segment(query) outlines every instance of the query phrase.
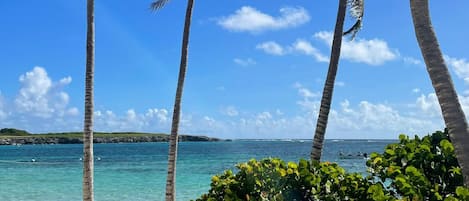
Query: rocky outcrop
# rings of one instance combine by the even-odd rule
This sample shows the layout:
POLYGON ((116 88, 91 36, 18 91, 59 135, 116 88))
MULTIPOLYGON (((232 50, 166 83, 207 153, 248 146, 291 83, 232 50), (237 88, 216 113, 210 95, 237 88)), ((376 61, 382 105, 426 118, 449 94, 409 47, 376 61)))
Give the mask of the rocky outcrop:
MULTIPOLYGON (((4 138, 0 138, 0 145, 12 145, 35 144, 79 144, 83 143, 82 138, 58 137, 39 137, 30 136, 26 137, 18 137, 4 138)), ((169 140, 169 136, 162 136, 157 135, 153 136, 140 136, 118 137, 95 137, 93 141, 96 143, 129 143, 152 142, 166 142, 169 140)), ((179 141, 220 141, 220 139, 203 136, 199 136, 181 135, 179 137, 179 141)))

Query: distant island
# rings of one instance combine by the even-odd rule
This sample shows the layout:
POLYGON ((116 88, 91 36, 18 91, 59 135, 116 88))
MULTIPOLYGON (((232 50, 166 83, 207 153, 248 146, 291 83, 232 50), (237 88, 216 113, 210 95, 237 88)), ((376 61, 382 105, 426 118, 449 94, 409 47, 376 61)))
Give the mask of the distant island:
MULTIPOLYGON (((47 133, 43 134, 33 134, 26 131, 12 128, 4 128, 0 130, 0 145, 12 145, 35 144, 83 144, 83 136, 82 132, 47 133)), ((160 133, 150 133, 128 132, 113 132, 109 133, 103 132, 94 132, 94 143, 129 143, 152 142, 165 142, 169 141, 169 135, 160 133)), ((221 141, 221 139, 203 136, 185 135, 179 135, 179 141, 201 141, 206 142, 217 141, 221 141)))

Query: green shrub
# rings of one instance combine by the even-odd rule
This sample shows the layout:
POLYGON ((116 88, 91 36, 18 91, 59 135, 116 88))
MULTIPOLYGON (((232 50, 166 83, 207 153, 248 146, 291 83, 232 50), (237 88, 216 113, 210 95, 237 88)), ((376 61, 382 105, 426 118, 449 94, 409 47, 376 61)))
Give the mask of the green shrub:
POLYGON ((246 163, 241 163, 236 166, 239 171, 235 174, 229 170, 221 175, 213 176, 211 184, 211 188, 208 193, 203 195, 197 201, 217 201, 228 200, 226 201, 249 200, 257 201, 266 200, 274 201, 309 200, 392 200, 388 193, 383 190, 383 186, 379 183, 372 183, 369 178, 364 178, 358 173, 350 174, 336 164, 327 162, 320 163, 301 160, 297 163, 291 162, 286 163, 277 158, 270 158, 257 161, 253 159, 246 163))
POLYGON ((391 194, 404 200, 453 200, 453 198, 458 198, 462 200, 469 200, 466 188, 462 188, 463 182, 461 171, 454 153, 454 148, 449 139, 447 132, 438 131, 429 136, 426 136, 421 139, 417 136, 413 139, 409 139, 409 137, 404 135, 399 135, 399 143, 391 144, 387 145, 383 154, 372 153, 370 158, 367 162, 371 175, 379 179, 383 182, 387 184, 387 188, 391 194))

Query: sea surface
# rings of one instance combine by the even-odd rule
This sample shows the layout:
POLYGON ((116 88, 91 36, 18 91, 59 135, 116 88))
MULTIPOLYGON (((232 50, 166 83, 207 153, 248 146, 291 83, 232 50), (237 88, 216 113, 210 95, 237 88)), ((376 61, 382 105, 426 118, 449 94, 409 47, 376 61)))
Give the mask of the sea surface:
MULTIPOLYGON (((40 145, 0 146, 0 201, 81 201, 82 189, 82 163, 81 159, 83 150, 81 143, 70 145, 40 145)), ((168 143, 136 143, 132 144, 94 144, 95 162, 95 201, 111 201, 124 200, 135 201, 164 200, 167 162, 168 143)), ((297 161, 301 158, 308 159, 311 147, 311 140, 236 140, 224 142, 180 142, 177 165, 177 179, 176 188, 178 201, 195 199, 209 189, 211 176, 222 173, 226 169, 234 169, 235 164, 246 161, 252 158, 260 159, 268 157, 278 157, 287 161, 297 161)), ((396 141, 384 140, 326 140, 323 152, 323 161, 337 162, 348 171, 366 173, 365 159, 358 157, 350 159, 340 159, 339 153, 355 155, 360 153, 382 152, 386 145, 396 141)))

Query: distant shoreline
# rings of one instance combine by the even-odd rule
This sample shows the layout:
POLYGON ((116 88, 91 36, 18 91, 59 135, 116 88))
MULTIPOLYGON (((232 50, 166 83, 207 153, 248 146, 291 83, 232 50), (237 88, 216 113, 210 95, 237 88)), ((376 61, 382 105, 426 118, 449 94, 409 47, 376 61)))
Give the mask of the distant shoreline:
MULTIPOLYGON (((79 132, 52 133, 44 134, 31 134, 23 130, 11 129, 0 129, 0 145, 12 145, 57 144, 83 144, 83 134, 79 132)), ((169 135, 165 134, 146 133, 126 132, 114 132, 110 133, 100 132, 95 132, 93 142, 98 144, 99 143, 130 143, 153 142, 169 142, 169 135)), ((186 135, 179 135, 179 141, 200 142, 207 142, 224 141, 221 139, 204 136, 186 135)))

